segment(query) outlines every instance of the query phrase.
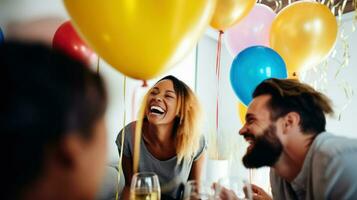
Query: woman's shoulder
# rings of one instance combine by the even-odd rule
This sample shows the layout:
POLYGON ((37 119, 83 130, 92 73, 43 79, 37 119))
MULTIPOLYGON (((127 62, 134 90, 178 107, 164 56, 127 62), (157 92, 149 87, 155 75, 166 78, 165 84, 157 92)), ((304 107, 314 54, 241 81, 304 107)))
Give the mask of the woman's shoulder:
POLYGON ((134 135, 135 133, 136 121, 131 121, 133 122, 128 123, 125 127, 121 129, 117 137, 117 139, 121 137, 124 133, 125 137, 125 140, 131 140, 133 134, 134 135))
POLYGON ((125 129, 131 129, 135 130, 135 127, 137 123, 137 121, 133 121, 129 123, 125 126, 125 129))
POLYGON ((206 151, 207 147, 207 145, 206 140, 204 135, 201 135, 199 139, 199 142, 198 147, 195 153, 194 157, 194 161, 198 160, 202 154, 206 151))
POLYGON ((207 142, 205 137, 206 136, 202 134, 201 136, 200 134, 199 143, 199 149, 203 149, 207 148, 207 142))
POLYGON ((121 130, 120 132, 123 132, 123 130, 127 133, 133 134, 135 133, 135 129, 136 127, 137 121, 133 121, 129 123, 122 129, 121 130))
MULTIPOLYGON (((121 129, 118 135, 120 135, 124 132, 122 131, 125 131, 125 137, 128 138, 132 138, 136 133, 136 127, 138 122, 137 121, 133 121, 129 123, 122 129, 121 129)), ((143 130, 144 127, 141 128, 143 130)), ((144 124, 142 125, 144 126, 144 124)))

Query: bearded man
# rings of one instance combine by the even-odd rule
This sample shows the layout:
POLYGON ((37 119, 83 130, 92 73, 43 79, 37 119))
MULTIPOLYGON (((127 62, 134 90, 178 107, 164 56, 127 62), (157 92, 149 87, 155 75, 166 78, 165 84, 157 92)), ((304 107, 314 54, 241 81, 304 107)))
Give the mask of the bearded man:
MULTIPOLYGON (((326 121, 325 114, 332 114, 333 110, 329 99, 324 95, 308 85, 295 80, 271 78, 264 81, 258 85, 253 94, 253 99, 248 108, 246 115, 246 122, 239 132, 250 144, 243 158, 243 164, 248 168, 257 168, 265 166, 271 167, 270 177, 273 199, 283 199, 287 200, 294 199, 308 200, 317 199, 357 199, 357 140, 333 135, 325 131, 326 121)), ((254 199, 271 199, 268 195, 259 187, 253 186, 254 199)))

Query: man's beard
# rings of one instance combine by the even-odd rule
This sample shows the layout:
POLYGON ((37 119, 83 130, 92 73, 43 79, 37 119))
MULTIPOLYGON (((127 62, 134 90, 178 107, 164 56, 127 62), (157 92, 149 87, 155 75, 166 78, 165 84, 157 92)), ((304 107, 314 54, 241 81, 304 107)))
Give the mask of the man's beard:
POLYGON ((246 168, 257 168, 265 166, 272 166, 276 163, 280 156, 282 152, 283 147, 280 141, 276 135, 276 127, 273 123, 269 127, 264 130, 261 136, 256 137, 252 134, 248 133, 245 134, 245 137, 251 137, 254 141, 252 145, 254 145, 251 149, 247 151, 243 158, 243 163, 246 168))

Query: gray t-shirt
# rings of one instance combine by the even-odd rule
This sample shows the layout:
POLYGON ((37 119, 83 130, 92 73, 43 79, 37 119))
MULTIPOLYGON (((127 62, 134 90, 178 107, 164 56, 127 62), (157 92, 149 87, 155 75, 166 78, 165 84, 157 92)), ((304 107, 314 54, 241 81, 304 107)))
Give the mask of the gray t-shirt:
POLYGON ((322 199, 341 200, 348 200, 357 199, 357 140, 335 136, 326 132, 318 135, 311 145, 306 156, 301 170, 297 177, 290 183, 280 177, 271 168, 270 179, 272 189, 273 199, 281 200, 289 200, 293 199, 304 200, 318 200, 322 199))
MULTIPOLYGON (((187 182, 191 169, 192 165, 194 161, 198 160, 203 153, 206 147, 206 144, 203 135, 200 140, 199 147, 195 155, 191 159, 187 160, 183 159, 180 163, 177 163, 177 157, 175 156, 167 160, 159 160, 152 155, 148 150, 142 138, 141 140, 140 151, 139 172, 153 172, 157 174, 159 178, 161 189, 162 194, 171 196, 172 198, 176 198, 178 188, 181 183, 187 182)), ((127 157, 132 158, 134 149, 134 141, 133 137, 135 133, 135 122, 132 122, 125 127, 125 133, 123 155, 127 157)), ((120 132, 116 140, 119 152, 120 152, 121 148, 121 136, 123 131, 120 132)))

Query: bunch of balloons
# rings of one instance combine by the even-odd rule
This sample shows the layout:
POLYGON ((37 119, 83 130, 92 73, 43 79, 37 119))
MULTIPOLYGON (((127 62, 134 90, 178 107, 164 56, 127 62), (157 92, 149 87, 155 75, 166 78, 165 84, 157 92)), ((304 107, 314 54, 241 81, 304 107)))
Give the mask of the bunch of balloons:
POLYGON ((303 1, 299 1, 291 4, 280 11, 277 15, 268 7, 257 3, 252 10, 245 18, 231 28, 227 30, 226 44, 229 51, 235 58, 231 66, 231 72, 230 76, 233 89, 241 103, 239 103, 240 115, 246 115, 241 112, 246 112, 245 106, 249 104, 252 99, 252 93, 257 85, 262 81, 267 78, 273 77, 278 78, 296 78, 299 71, 316 65, 329 55, 333 48, 337 37, 337 22, 335 17, 327 6, 317 2, 303 1))
POLYGON ((84 0, 63 0, 75 28, 85 40, 101 57, 115 68, 125 75, 136 79, 147 80, 157 76, 170 68, 187 54, 196 43, 208 24, 222 33, 227 32, 226 45, 235 58, 231 66, 230 78, 233 89, 242 103, 247 106, 251 100, 252 91, 262 80, 272 77, 280 78, 295 77, 299 70, 315 65, 327 56, 334 46, 337 35, 337 20, 327 7, 321 3, 309 1, 300 1, 292 3, 280 11, 277 15, 268 7, 261 4, 256 4, 254 0, 179 0, 163 1, 159 4, 153 0, 108 0, 104 2, 97 0, 88 1, 84 0))

